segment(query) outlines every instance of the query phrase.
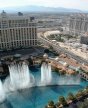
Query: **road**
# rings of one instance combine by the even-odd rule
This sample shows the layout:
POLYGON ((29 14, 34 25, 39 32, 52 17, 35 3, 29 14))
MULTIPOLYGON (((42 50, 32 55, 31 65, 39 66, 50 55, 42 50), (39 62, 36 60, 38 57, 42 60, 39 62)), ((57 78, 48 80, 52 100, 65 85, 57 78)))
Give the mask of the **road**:
POLYGON ((56 43, 49 40, 49 39, 41 37, 42 36, 38 36, 39 41, 41 41, 44 45, 51 46, 52 46, 55 51, 59 53, 61 52, 66 54, 76 60, 82 64, 85 63, 83 64, 88 64, 88 61, 78 56, 71 52, 66 50, 66 49, 59 46, 60 45, 56 43))

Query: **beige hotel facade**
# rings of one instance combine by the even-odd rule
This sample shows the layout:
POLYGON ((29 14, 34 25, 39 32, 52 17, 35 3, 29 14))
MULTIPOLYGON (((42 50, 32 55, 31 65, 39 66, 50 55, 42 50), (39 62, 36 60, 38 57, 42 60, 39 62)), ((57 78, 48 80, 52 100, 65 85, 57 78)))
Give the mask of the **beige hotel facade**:
POLYGON ((79 35, 79 36, 85 34, 87 31, 88 33, 88 15, 84 14, 75 14, 72 16, 70 16, 69 21, 69 25, 68 23, 69 27, 68 28, 69 34, 76 36, 79 35))
POLYGON ((14 16, 6 14, 7 13, 3 11, 1 14, 0 19, 0 49, 5 49, 18 48, 25 47, 36 46, 37 44, 37 28, 36 23, 34 19, 34 17, 25 16, 22 14, 14 15, 14 16))

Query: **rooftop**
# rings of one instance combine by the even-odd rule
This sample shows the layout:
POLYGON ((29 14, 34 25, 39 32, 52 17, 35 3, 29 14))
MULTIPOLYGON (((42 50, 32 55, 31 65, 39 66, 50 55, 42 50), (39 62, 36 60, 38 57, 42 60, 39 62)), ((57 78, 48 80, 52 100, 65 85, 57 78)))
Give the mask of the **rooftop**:
POLYGON ((0 19, 2 19, 2 18, 6 20, 10 19, 8 20, 13 19, 24 19, 22 18, 26 19, 30 19, 30 21, 33 21, 35 18, 32 16, 26 15, 28 14, 24 15, 23 13, 19 12, 16 14, 9 14, 7 13, 3 10, 0 16, 0 19))

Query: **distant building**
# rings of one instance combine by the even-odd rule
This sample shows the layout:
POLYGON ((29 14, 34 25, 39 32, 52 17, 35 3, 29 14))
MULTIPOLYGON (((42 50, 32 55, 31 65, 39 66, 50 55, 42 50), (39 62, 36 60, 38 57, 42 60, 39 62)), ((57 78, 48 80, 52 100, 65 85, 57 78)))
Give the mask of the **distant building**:
POLYGON ((77 36, 75 35, 80 35, 86 33, 84 32, 88 32, 88 16, 85 14, 75 14, 71 16, 70 15, 69 21, 68 28, 67 26, 69 34, 73 35, 77 36))
POLYGON ((19 12, 18 13, 19 16, 23 16, 23 13, 19 12))
POLYGON ((18 15, 10 16, 12 15, 7 15, 6 12, 3 11, 1 14, 0 19, 0 49, 5 49, 18 48, 23 47, 36 46, 37 44, 37 30, 36 23, 34 19, 34 17, 31 17, 25 16, 20 12, 18 12, 18 15))
POLYGON ((80 37, 80 42, 81 44, 85 44, 88 45, 88 33, 86 33, 86 34, 80 37))

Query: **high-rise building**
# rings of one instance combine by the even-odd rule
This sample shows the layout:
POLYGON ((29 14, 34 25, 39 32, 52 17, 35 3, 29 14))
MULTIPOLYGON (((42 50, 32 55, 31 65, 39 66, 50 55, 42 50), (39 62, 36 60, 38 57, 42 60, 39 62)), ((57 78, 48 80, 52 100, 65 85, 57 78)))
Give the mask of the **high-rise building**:
POLYGON ((81 44, 85 44, 88 45, 88 32, 86 33, 82 36, 80 38, 80 42, 81 44))
POLYGON ((0 49, 7 49, 16 48, 25 47, 36 46, 37 44, 37 30, 36 23, 34 19, 34 16, 33 18, 31 17, 25 16, 20 12, 19 11, 18 15, 14 15, 14 16, 6 14, 7 13, 3 11, 1 14, 0 19, 0 49))
POLYGON ((85 14, 75 14, 72 16, 70 16, 69 21, 69 25, 68 23, 69 27, 68 25, 69 31, 68 29, 69 33, 69 34, 77 36, 75 35, 81 35, 85 33, 86 32, 88 32, 88 16, 85 14))

